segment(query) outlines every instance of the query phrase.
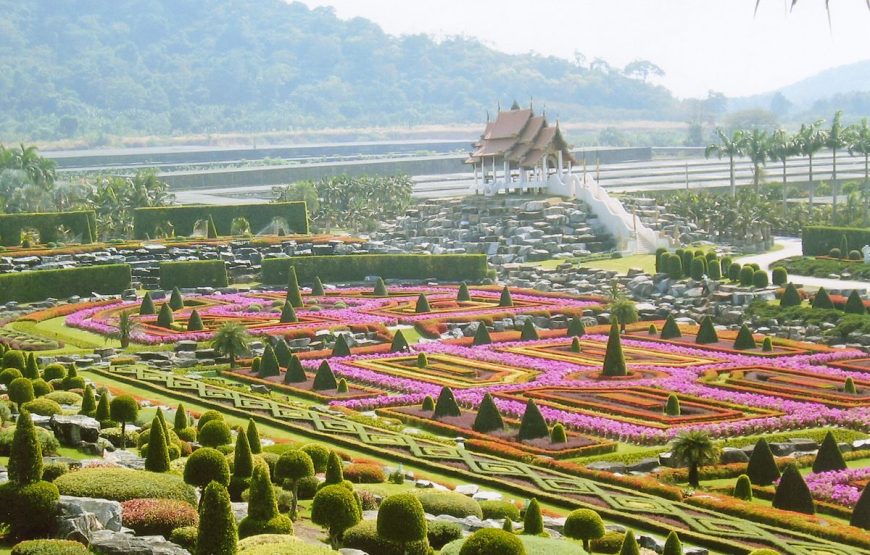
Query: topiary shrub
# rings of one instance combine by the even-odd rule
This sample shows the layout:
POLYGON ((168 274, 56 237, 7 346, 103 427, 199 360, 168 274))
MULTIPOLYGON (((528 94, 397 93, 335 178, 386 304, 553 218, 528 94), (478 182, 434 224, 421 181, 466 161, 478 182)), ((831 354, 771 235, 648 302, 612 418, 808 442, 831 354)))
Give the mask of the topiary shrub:
POLYGON ((627 375, 627 369, 621 343, 620 331, 618 322, 614 316, 611 325, 602 370, 602 376, 609 377, 622 377, 627 375))
POLYGON ((767 272, 763 270, 756 270, 753 274, 752 279, 752 283, 753 287, 758 288, 765 288, 769 286, 769 280, 767 272))
MULTIPOLYGON (((342 538, 342 547, 350 549, 357 549, 371 554, 386 555, 430 555, 430 547, 427 540, 423 540, 407 543, 403 546, 378 535, 376 521, 362 521, 346 530, 342 538)), ((435 524, 434 520, 431 524, 435 524)))
POLYGON ((696 257, 692 259, 690 267, 690 276, 693 280, 698 281, 702 279, 705 274, 705 259, 702 257, 696 257))
POLYGON ((444 386, 440 393, 434 409, 433 418, 437 420, 448 416, 453 417, 461 416, 461 411, 450 387, 444 386))
POLYGON ((478 518, 483 518, 483 512, 478 502, 470 497, 456 492, 448 491, 428 491, 416 494, 418 500, 426 513, 432 514, 436 516, 441 515, 447 515, 459 518, 470 516, 475 516, 478 518))
POLYGON ((681 257, 676 255, 668 255, 666 261, 666 270, 670 279, 677 280, 681 279, 683 276, 683 266, 681 257))
POLYGON ((480 433, 487 433, 496 430, 504 429, 504 423, 498 408, 490 394, 486 393, 483 398, 480 405, 472 427, 473 430, 480 433))
POLYGON ((302 295, 300 290, 295 266, 291 265, 288 270, 288 283, 286 301, 292 305, 292 307, 298 308, 304 306, 302 295))
POLYGON ((198 515, 195 507, 186 502, 172 499, 164 499, 144 498, 128 500, 122 503, 122 520, 123 526, 130 528, 138 535, 161 535, 168 538, 176 528, 191 527, 198 524, 198 515))
POLYGON ((506 555, 525 555, 526 551, 522 542, 514 534, 498 529, 485 528, 477 531, 470 536, 464 543, 458 555, 489 555, 493 554, 506 555))
POLYGON ((434 549, 440 549, 445 545, 462 537, 462 527, 458 524, 453 522, 437 521, 428 522, 427 538, 429 546, 434 549))
POLYGON ((390 349, 390 352, 405 352, 410 351, 410 346, 402 330, 397 330, 393 338, 390 349))
POLYGON ((728 277, 731 282, 736 282, 740 280, 740 278, 742 267, 739 263, 733 262, 728 267, 727 273, 728 277))
POLYGON ((751 501, 753 497, 752 485, 749 476, 745 474, 741 474, 737 479, 732 494, 733 497, 743 500, 751 501))
POLYGON ((9 482, 18 486, 24 486, 38 482, 42 478, 43 468, 42 450, 29 412, 25 411, 19 415, 13 435, 10 451, 7 471, 9 482))
POLYGON ((170 465, 170 458, 167 443, 168 439, 164 434, 164 428, 156 416, 152 421, 149 433, 149 438, 147 454, 145 460, 145 469, 152 472, 168 472, 170 465))
POLYGON ((415 309, 415 313, 425 313, 432 312, 427 298, 425 294, 421 293, 418 298, 416 304, 415 309))
POLYGON ((42 539, 40 540, 30 540, 18 543, 11 549, 11 555, 87 555, 91 552, 84 545, 78 542, 70 540, 50 539, 42 539))
POLYGON ((851 314, 859 314, 861 315, 866 314, 867 311, 863 301, 857 290, 852 290, 850 293, 844 306, 844 312, 851 314))
MULTIPOLYGON (((71 391, 52 391, 44 395, 44 398, 51 400, 61 405, 74 406, 83 404, 84 400, 83 396, 71 391)), ((90 386, 86 388, 84 393, 87 394, 87 390, 91 389, 91 411, 95 411, 96 403, 92 393, 92 389, 90 386)))
POLYGON ((834 247, 829 250, 828 256, 831 258, 836 258, 838 259, 842 257, 842 252, 840 248, 834 247))
POLYGON ((111 468, 89 467, 58 477, 54 483, 63 495, 100 498, 124 502, 131 499, 146 498, 177 499, 193 505, 197 502, 195 492, 178 476, 168 473, 154 473, 142 470, 133 470, 125 468, 111 468))
POLYGON ((335 452, 330 452, 328 458, 326 467, 324 485, 330 485, 341 484, 344 480, 343 464, 341 460, 335 452))
POLYGON ((848 254, 848 256, 849 260, 856 261, 864 259, 861 252, 857 250, 850 250, 848 254))
POLYGON ((283 305, 279 319, 280 323, 294 323, 298 322, 298 318, 293 305, 289 302, 285 301, 283 305))
POLYGON ((271 345, 267 345, 264 350, 259 370, 257 376, 261 378, 267 378, 280 375, 280 369, 277 357, 274 350, 271 345))
POLYGON ((682 544, 680 540, 676 531, 671 531, 667 536, 663 550, 661 555, 683 555, 683 551, 682 544))
POLYGON ((2 357, 2 368, 6 369, 13 368, 18 370, 23 373, 26 367, 26 359, 24 353, 19 350, 12 349, 5 352, 2 357))
POLYGON ((229 485, 230 477, 229 466, 225 457, 221 452, 212 448, 204 447, 192 452, 185 465, 183 474, 184 482, 192 486, 197 487, 202 491, 213 481, 225 486, 229 485))
POLYGON ((734 343, 732 347, 736 350, 744 350, 755 349, 757 346, 754 337, 746 324, 742 324, 734 343))
POLYGON ((739 282, 741 286, 746 287, 751 286, 753 282, 753 278, 755 271, 751 266, 748 265, 741 268, 739 274, 739 282))
POLYGON ((704 344, 717 343, 719 339, 712 320, 709 316, 705 316, 702 320, 699 330, 696 337, 696 344, 704 344))
POLYGON ((154 315, 156 311, 150 292, 146 292, 143 297, 142 301, 140 305, 139 314, 140 316, 147 315, 154 315))
POLYGON ((664 412, 667 416, 676 417, 681 415, 681 408, 679 399, 676 394, 671 393, 668 397, 664 408, 664 412))
POLYGON ((865 485, 861 495, 853 509, 849 525, 866 530, 870 530, 870 485, 865 485))
POLYGON ((762 352, 772 352, 773 350, 773 346, 772 339, 769 337, 765 337, 762 343, 762 352))
POLYGON ((533 498, 526 509, 523 518, 523 534, 528 535, 539 535, 544 534, 543 518, 539 504, 536 499, 533 498))
MULTIPOLYGON (((42 428, 34 428, 37 442, 43 455, 56 455, 60 446, 59 442, 52 432, 42 428)), ((10 454, 16 428, 10 427, 0 429, 0 456, 9 456, 10 454)))
POLYGON ((554 444, 559 444, 567 442, 567 436, 566 431, 564 427, 561 423, 556 423, 553 427, 550 433, 550 442, 554 444))
POLYGON ((58 379, 62 379, 66 377, 67 373, 66 367, 62 364, 58 363, 53 363, 48 365, 43 369, 42 374, 42 378, 47 381, 58 379))
POLYGON ((169 541, 178 545, 190 552, 194 553, 196 549, 196 541, 198 533, 198 530, 196 526, 187 526, 174 529, 169 537, 169 541))
POLYGON ((126 438, 125 431, 127 422, 135 422, 138 415, 139 406, 136 400, 132 396, 126 395, 121 395, 111 400, 109 405, 110 413, 110 418, 115 421, 120 422, 121 426, 121 449, 126 448, 126 438))
POLYGON ((171 329, 174 322, 174 316, 171 308, 168 304, 164 303, 161 307, 158 314, 156 321, 156 325, 164 328, 171 329))
POLYGON ((63 413, 61 406, 56 402, 52 400, 44 398, 37 398, 22 405, 20 408, 30 413, 42 416, 50 416, 63 413))
POLYGON ((283 383, 287 384, 294 383, 303 383, 308 380, 300 360, 296 355, 291 355, 290 361, 287 367, 284 378, 283 383))
POLYGON ((544 437, 549 437, 549 429, 545 420, 533 399, 528 399, 525 410, 522 417, 517 437, 520 441, 537 439, 544 437))
POLYGON ((49 536, 55 526, 55 520, 59 498, 59 492, 55 484, 45 481, 38 481, 26 484, 21 484, 10 481, 0 486, 0 503, 6 508, 4 516, 5 524, 9 525, 7 537, 14 539, 25 539, 49 536))
POLYGON ((813 473, 818 473, 843 470, 848 468, 836 440, 831 431, 828 431, 824 437, 812 466, 813 473))
POLYGON ((243 492, 249 487, 250 481, 253 471, 254 462, 246 433, 240 431, 237 435, 235 446, 233 453, 233 461, 232 474, 228 490, 233 501, 240 501, 243 492))
POLYGON ((22 405, 35 399, 32 382, 31 380, 25 377, 17 377, 7 387, 7 395, 9 400, 17 404, 19 412, 22 410, 22 405))
POLYGON ((777 266, 772 269, 771 278, 772 283, 777 286, 786 286, 788 279, 788 275, 787 270, 781 266, 777 266))
POLYGON ((69 465, 64 462, 52 462, 43 465, 42 480, 49 482, 54 482, 59 477, 69 472, 69 465))
POLYGON ((666 319, 665 323, 662 328, 660 336, 661 339, 669 339, 678 338, 682 336, 681 332, 676 322, 672 313, 669 313, 666 319))
POLYGON ((508 518, 512 521, 520 521, 520 511, 515 505, 507 501, 493 500, 486 500, 478 502, 484 519, 502 520, 508 518))
POLYGON ((219 412, 214 410, 208 410, 202 414, 197 422, 197 427, 198 433, 209 422, 214 420, 223 421, 224 419, 223 415, 219 412))
POLYGON ((504 286, 501 292, 498 307, 512 307, 513 303, 510 290, 509 290, 508 286, 504 286))
POLYGON ((829 295, 824 287, 820 287, 816 295, 813 299, 812 304, 812 308, 817 309, 834 309, 833 303, 829 295))
POLYGON ((640 555, 640 547, 632 530, 627 530, 623 537, 622 543, 618 552, 619 555, 640 555))
POLYGON ((260 464, 254 469, 251 481, 247 515, 239 524, 239 537, 243 538, 260 534, 292 534, 294 530, 292 522, 289 518, 279 513, 269 472, 268 466, 260 464))
POLYGON ((793 463, 789 463, 785 468, 776 489, 772 504, 775 508, 809 514, 815 514, 815 505, 810 491, 798 469, 793 463))
POLYGON ((782 307, 799 306, 803 302, 796 287, 790 282, 785 288, 784 292, 780 300, 780 306, 782 307))
POLYGON ((292 450, 282 454, 276 463, 275 470, 275 476, 278 481, 290 489, 293 495, 290 513, 290 518, 294 520, 297 514, 299 482, 303 479, 315 475, 315 467, 311 458, 305 450, 292 450))
POLYGON ((577 317, 573 317, 569 322, 567 332, 568 337, 582 337, 585 333, 585 327, 581 318, 577 317))
POLYGON ((428 528, 423 506, 419 497, 409 493, 388 496, 383 502, 379 509, 377 519, 377 532, 379 536, 400 545, 403 552, 409 544, 426 541, 428 528))
MULTIPOLYGON (((314 378, 312 388, 315 390, 335 390, 337 387, 337 380, 327 360, 323 360, 320 365, 314 378)), ((343 341, 342 336, 340 336, 339 341, 343 341)))
POLYGON ((339 357, 350 356, 352 353, 344 334, 341 334, 336 338, 331 355, 335 357, 339 357))
POLYGON ((493 343, 485 323, 482 321, 480 321, 475 331, 472 343, 473 346, 476 346, 490 344, 493 343))
MULTIPOLYGON (((359 522, 362 517, 361 510, 354 495, 352 490, 343 484, 326 486, 318 491, 311 504, 311 521, 327 529, 331 544, 335 549, 340 545, 340 541, 344 532, 359 522)), ((407 522, 396 521, 396 524, 403 528, 412 525, 407 522)), ((380 510, 383 511, 383 504, 380 510)))
POLYGON ((198 434, 198 439, 199 443, 206 447, 216 448, 220 446, 227 445, 232 442, 232 434, 230 429, 226 422, 222 421, 211 421, 201 428, 198 434))
POLYGON ((766 486, 771 484, 780 477, 780 472, 777 466, 771 451, 769 445, 765 439, 761 437, 755 445, 748 464, 746 473, 752 484, 757 485, 766 486))
POLYGON ((531 318, 527 318, 524 323, 521 331, 521 335, 520 339, 523 341, 531 341, 540 339, 537 329, 534 324, 531 318))
POLYGON ((386 481, 386 476, 383 469, 380 465, 371 463, 352 463, 343 469, 343 474, 345 479, 355 484, 367 484, 382 483, 386 481))
POLYGON ((216 482, 212 482, 206 488, 201 502, 200 515, 195 555, 234 555, 237 551, 238 536, 237 527, 228 492, 224 486, 216 482))
POLYGON ((326 471, 327 467, 332 451, 320 444, 315 443, 311 443, 301 446, 300 450, 308 455, 311 459, 315 473, 321 473, 326 471))
POLYGON ((310 543, 297 537, 285 535, 263 534, 240 540, 238 546, 238 555, 335 555, 336 552, 327 546, 310 543))
POLYGON ((575 353, 579 353, 583 350, 582 349, 580 341, 578 337, 573 337, 572 342, 570 347, 570 351, 575 353))
POLYGON ((567 516, 564 527, 564 535, 570 538, 581 540, 586 551, 591 553, 590 546, 590 542, 594 539, 602 538, 605 534, 604 524, 600 516, 596 511, 589 509, 578 509, 573 511, 567 516))
POLYGON ((378 277, 376 281, 375 286, 373 290, 373 295, 381 297, 388 296, 389 294, 386 286, 384 281, 382 277, 378 277))
POLYGON ((23 377, 21 371, 15 368, 4 368, 0 374, 0 383, 7 386, 16 379, 23 377))

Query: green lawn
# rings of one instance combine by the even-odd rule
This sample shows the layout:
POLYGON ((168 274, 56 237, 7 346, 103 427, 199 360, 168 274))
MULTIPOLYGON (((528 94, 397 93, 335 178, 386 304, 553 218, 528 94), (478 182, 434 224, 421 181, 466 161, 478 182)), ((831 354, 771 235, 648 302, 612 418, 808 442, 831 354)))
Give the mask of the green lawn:
POLYGON ((655 255, 651 254, 640 254, 627 256, 620 258, 605 258, 593 260, 573 259, 552 259, 540 262, 539 265, 543 268, 555 268, 559 265, 568 262, 584 267, 611 270, 624 274, 631 268, 639 268, 648 273, 655 274, 655 255))

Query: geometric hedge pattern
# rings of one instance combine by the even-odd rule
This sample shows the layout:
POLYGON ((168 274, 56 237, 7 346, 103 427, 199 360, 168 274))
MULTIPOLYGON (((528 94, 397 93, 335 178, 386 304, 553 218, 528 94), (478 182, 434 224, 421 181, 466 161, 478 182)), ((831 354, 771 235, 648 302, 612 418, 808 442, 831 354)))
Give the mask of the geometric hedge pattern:
POLYGON ((474 474, 476 479, 570 507, 585 506, 599 511, 607 518, 661 533, 668 528, 675 528, 693 543, 728 552, 750 550, 761 544, 784 553, 800 555, 850 555, 863 550, 797 532, 793 532, 659 497, 639 491, 599 482, 492 456, 475 453, 451 444, 441 443, 354 422, 338 412, 326 413, 263 398, 151 368, 115 366, 109 370, 93 369, 98 373, 180 397, 188 397, 207 404, 217 404, 232 412, 259 416, 303 434, 383 455, 396 457, 438 470, 474 474))

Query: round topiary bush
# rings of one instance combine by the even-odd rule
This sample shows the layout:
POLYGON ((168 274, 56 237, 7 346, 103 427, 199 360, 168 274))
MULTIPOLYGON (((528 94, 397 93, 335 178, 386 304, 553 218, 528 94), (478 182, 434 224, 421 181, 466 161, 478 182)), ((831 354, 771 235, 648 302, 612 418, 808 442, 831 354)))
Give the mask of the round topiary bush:
POLYGON ((842 257, 842 253, 840 249, 835 247, 830 249, 828 255, 829 257, 838 259, 842 257))
POLYGON ((220 446, 229 445, 232 441, 232 434, 230 428, 224 421, 213 420, 205 424, 198 432, 198 441, 202 446, 216 448, 220 446))
POLYGON ((741 268, 739 274, 739 282, 741 286, 747 287, 751 286, 753 282, 753 278, 755 271, 751 266, 748 265, 741 268))
POLYGON ((2 369, 14 368, 24 372, 26 365, 26 361, 24 353, 22 351, 13 349, 5 352, 2 357, 2 369))
POLYGON ((788 277, 787 270, 781 266, 777 266, 772 269, 771 281, 775 285, 783 287, 788 283, 788 277))
POLYGON ((590 540, 602 538, 605 533, 604 524, 600 516, 596 511, 589 509, 578 509, 569 513, 564 526, 564 535, 570 538, 583 541, 585 550, 590 551, 590 540))
POLYGON ((123 526, 130 528, 138 535, 161 535, 168 538, 176 528, 191 527, 198 525, 198 515, 194 506, 187 502, 173 499, 140 498, 126 501, 122 503, 122 520, 123 526))
POLYGON ((428 524, 427 537, 429 546, 435 549, 440 549, 445 545, 462 537, 462 527, 458 524, 453 522, 439 521, 433 521, 428 524))
POLYGON ((0 374, 0 383, 7 386, 14 380, 22 377, 21 371, 15 368, 4 368, 0 374))
MULTIPOLYGON (((318 491, 311 504, 311 521, 325 528, 328 532, 331 544, 336 547, 344 532, 359 522, 362 517, 361 510, 351 488, 347 487, 343 484, 326 486, 318 491)), ((396 520, 396 524, 406 527, 410 524, 396 520)))
POLYGON ((23 404, 30 402, 35 398, 32 383, 30 379, 23 377, 18 377, 11 382, 7 387, 7 393, 9 400, 17 404, 20 410, 23 404))
POLYGON ((763 270, 756 270, 753 274, 752 279, 752 283, 755 288, 765 288, 769 286, 769 281, 767 272, 763 270))
POLYGON ((520 521, 520 511, 515 505, 506 501, 486 500, 479 503, 484 519, 502 520, 509 517, 514 523, 520 521))
POLYGON ((174 499, 184 501, 192 505, 196 504, 196 493, 178 476, 166 473, 154 473, 142 470, 135 470, 124 468, 111 468, 89 467, 58 477, 54 483, 63 495, 109 499, 122 502, 133 499, 144 498, 174 499))
POLYGON ((38 398, 23 404, 21 408, 33 414, 44 416, 50 416, 63 413, 63 411, 58 403, 49 399, 42 398, 38 398))
POLYGON ((459 555, 490 555, 494 554, 505 555, 526 555, 525 547, 518 537, 511 533, 497 529, 481 529, 472 534, 465 542, 459 552, 459 555))
POLYGON ((405 546, 414 542, 426 541, 427 535, 427 523, 423 506, 418 496, 410 493, 391 495, 383 501, 379 509, 377 519, 377 531, 379 536, 396 543, 405 546))
POLYGON ((51 400, 61 405, 73 406, 82 404, 83 397, 77 393, 69 391, 52 391, 44 396, 44 398, 51 400))
POLYGON ((87 555, 91 552, 84 545, 78 542, 69 540, 49 539, 42 539, 40 540, 30 540, 19 543, 12 548, 11 555, 87 555))
POLYGON ((307 454, 311 459, 315 473, 321 473, 325 471, 329 458, 330 450, 322 445, 312 443, 301 446, 300 450, 307 454))
POLYGON ((62 379, 66 377, 67 373, 66 367, 62 364, 58 363, 53 363, 48 365, 43 369, 42 374, 42 378, 47 381, 58 379, 62 379))
POLYGON ((32 384, 34 392, 34 397, 42 397, 54 391, 53 386, 44 380, 40 378, 38 379, 32 380, 32 384))
POLYGON ((863 256, 860 251, 856 250, 850 250, 848 254, 849 261, 850 260, 856 261, 864 259, 863 258, 863 256))
POLYGON ((428 555, 431 550, 427 540, 422 540, 405 544, 404 551, 401 545, 378 535, 376 521, 362 521, 345 531, 342 537, 342 546, 351 549, 357 549, 367 553, 383 555, 428 555))
POLYGON ((207 410, 202 414, 197 422, 197 430, 200 431, 208 422, 216 420, 219 421, 223 421, 224 419, 223 415, 219 412, 214 410, 207 410))
POLYGON ((470 497, 459 493, 446 491, 433 491, 416 494, 425 512, 436 516, 441 515, 448 515, 459 518, 470 516, 475 516, 479 518, 483 518, 483 512, 478 502, 470 497))

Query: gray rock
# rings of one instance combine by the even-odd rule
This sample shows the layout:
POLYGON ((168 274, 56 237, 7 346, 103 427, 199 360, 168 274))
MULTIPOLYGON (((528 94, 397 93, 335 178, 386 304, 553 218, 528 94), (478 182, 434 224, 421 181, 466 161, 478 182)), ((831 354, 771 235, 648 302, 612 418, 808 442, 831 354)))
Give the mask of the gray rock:
POLYGON ((122 517, 121 504, 116 501, 93 498, 78 497, 62 495, 59 501, 59 508, 61 515, 65 514, 73 516, 80 515, 85 513, 92 514, 100 524, 100 528, 116 531, 120 531, 122 524, 122 517))
POLYGON ((92 535, 89 547, 92 552, 101 555, 190 555, 188 551, 175 544, 168 541, 162 536, 135 536, 110 530, 99 530, 92 535))
POLYGON ((650 472, 656 468, 660 465, 658 458, 645 458, 627 467, 627 470, 631 472, 650 472))
POLYGON ((597 461, 587 465, 587 469, 588 468, 592 470, 597 470, 615 473, 627 473, 627 468, 625 464, 620 462, 601 461, 597 461))
POLYGON ((743 450, 730 447, 726 447, 722 449, 720 457, 720 463, 724 464, 739 463, 744 463, 749 461, 749 457, 743 450))
POLYGON ((98 440, 100 431, 100 425, 98 421, 93 418, 82 415, 53 415, 49 422, 51 429, 57 437, 61 444, 66 446, 77 447, 84 442, 90 443, 94 443, 98 440))
POLYGON ((776 456, 784 456, 792 454, 796 451, 796 446, 791 443, 770 443, 769 445, 772 453, 776 456))

